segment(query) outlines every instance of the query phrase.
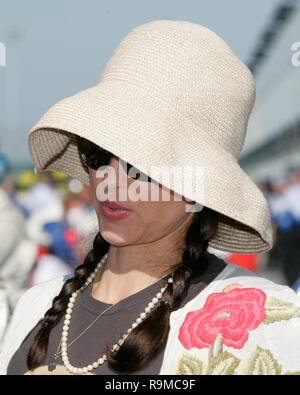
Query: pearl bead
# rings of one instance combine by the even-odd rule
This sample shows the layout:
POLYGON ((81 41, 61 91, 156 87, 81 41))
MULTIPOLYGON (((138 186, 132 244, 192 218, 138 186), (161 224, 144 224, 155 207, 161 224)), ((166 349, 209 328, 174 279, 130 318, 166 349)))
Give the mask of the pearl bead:
MULTIPOLYGON (((65 366, 68 371, 75 374, 82 374, 97 368, 101 365, 107 360, 107 356, 105 354, 96 361, 89 365, 81 368, 77 368, 71 365, 68 358, 67 353, 67 340, 71 317, 75 301, 80 292, 84 290, 94 279, 97 273, 106 262, 107 261, 108 253, 106 253, 97 265, 95 269, 89 276, 86 280, 85 284, 78 290, 72 293, 68 303, 64 320, 61 342, 61 349, 62 359, 65 366)), ((173 279, 171 276, 168 280, 168 284, 161 288, 160 293, 159 291, 149 304, 145 308, 145 309, 131 326, 123 336, 119 339, 117 343, 112 346, 112 351, 117 351, 123 343, 126 338, 131 332, 135 328, 144 320, 151 311, 158 302, 160 298, 162 298, 163 294, 167 287, 169 283, 173 283, 173 279)))

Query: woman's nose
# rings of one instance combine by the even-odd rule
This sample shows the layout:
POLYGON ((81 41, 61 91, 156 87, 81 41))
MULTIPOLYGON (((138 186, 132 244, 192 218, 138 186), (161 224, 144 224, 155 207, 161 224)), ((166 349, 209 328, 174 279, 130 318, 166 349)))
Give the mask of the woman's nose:
MULTIPOLYGON (((115 190, 117 194, 119 190, 127 190, 128 186, 128 178, 126 170, 123 167, 126 162, 122 163, 121 164, 121 160, 117 157, 112 157, 109 162, 108 166, 106 167, 105 172, 106 173, 105 178, 107 185, 107 187, 111 189, 115 189, 115 190)), ((116 199, 118 199, 118 196, 116 196, 116 199)))

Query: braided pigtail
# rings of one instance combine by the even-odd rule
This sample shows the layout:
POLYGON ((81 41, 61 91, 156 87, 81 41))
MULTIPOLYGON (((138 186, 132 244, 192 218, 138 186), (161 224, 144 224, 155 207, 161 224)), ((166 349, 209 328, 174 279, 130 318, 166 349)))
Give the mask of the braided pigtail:
POLYGON ((86 280, 102 257, 108 250, 109 245, 98 232, 93 242, 93 248, 86 256, 83 264, 77 267, 74 272, 74 276, 66 281, 63 286, 59 295, 54 298, 51 308, 45 313, 42 326, 36 335, 27 357, 27 363, 29 370, 35 369, 43 363, 46 356, 48 345, 49 337, 51 330, 60 320, 66 310, 71 294, 83 286, 86 280))
MULTIPOLYGON (((216 234, 218 223, 218 213, 204 206, 203 210, 194 214, 193 221, 186 232, 185 239, 185 248, 182 255, 182 261, 173 267, 173 283, 169 283, 163 295, 163 300, 167 302, 173 310, 177 307, 185 296, 191 280, 193 277, 197 277, 206 271, 208 266, 207 252, 208 242, 216 234)), ((130 334, 124 339, 121 347, 117 350, 112 351, 108 345, 106 348, 107 361, 111 368, 120 373, 131 373, 146 365, 153 357, 159 348, 167 339, 169 328, 169 323, 170 309, 167 304, 158 304, 156 308, 137 326, 131 330, 130 334)))

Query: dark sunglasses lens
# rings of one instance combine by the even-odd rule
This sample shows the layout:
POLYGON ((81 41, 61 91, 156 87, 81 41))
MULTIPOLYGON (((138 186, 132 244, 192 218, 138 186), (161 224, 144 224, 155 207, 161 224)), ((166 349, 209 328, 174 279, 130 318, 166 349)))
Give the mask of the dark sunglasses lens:
POLYGON ((80 156, 85 165, 90 168, 97 170, 99 167, 108 165, 113 155, 109 152, 101 149, 99 146, 88 140, 81 137, 77 136, 77 143, 80 156))
POLYGON ((124 170, 128 173, 127 174, 130 178, 144 182, 150 182, 151 180, 151 178, 147 176, 147 175, 136 168, 128 163, 120 159, 122 165, 124 170))
MULTIPOLYGON (((77 136, 77 143, 80 156, 85 165, 90 168, 97 170, 99 167, 108 165, 111 159, 114 155, 106 150, 102 149, 97 145, 86 139, 79 136, 77 136)), ((121 159, 119 159, 123 168, 127 175, 133 179, 145 182, 150 182, 151 178, 128 163, 121 159)))

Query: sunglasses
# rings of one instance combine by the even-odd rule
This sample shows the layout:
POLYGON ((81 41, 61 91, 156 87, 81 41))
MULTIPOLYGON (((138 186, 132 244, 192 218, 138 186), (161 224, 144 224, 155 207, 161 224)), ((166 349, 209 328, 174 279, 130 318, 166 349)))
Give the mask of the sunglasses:
POLYGON ((77 136, 77 144, 80 157, 84 165, 89 168, 96 170, 100 167, 109 165, 111 159, 115 158, 119 159, 124 170, 127 174, 127 176, 133 179, 145 182, 150 182, 151 178, 131 165, 120 158, 119 158, 110 152, 102 148, 90 141, 82 137, 77 136))

